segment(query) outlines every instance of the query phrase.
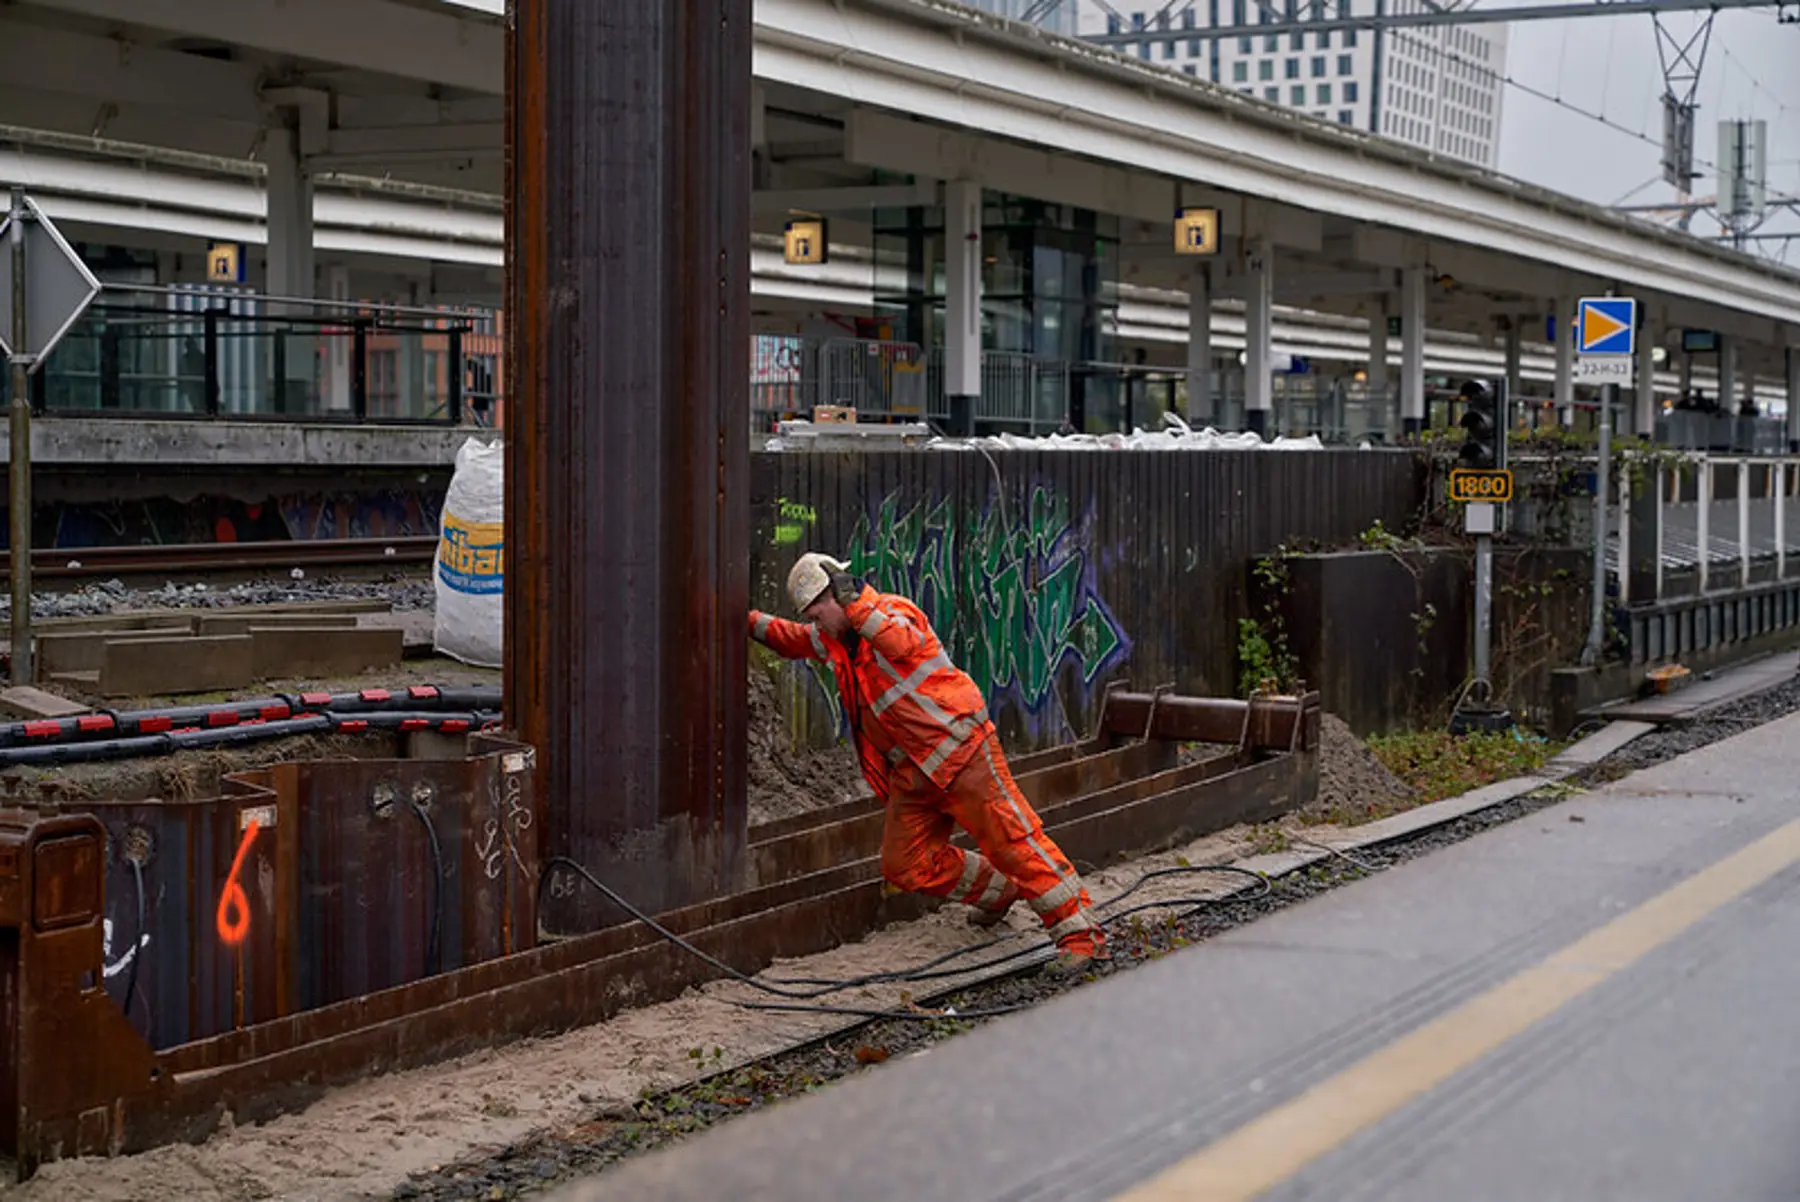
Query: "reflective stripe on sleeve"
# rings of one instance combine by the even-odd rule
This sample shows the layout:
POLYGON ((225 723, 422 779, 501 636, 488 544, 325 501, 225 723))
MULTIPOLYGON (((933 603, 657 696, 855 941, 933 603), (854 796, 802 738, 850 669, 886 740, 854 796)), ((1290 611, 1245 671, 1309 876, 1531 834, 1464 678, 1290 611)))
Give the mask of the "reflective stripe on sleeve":
POLYGON ((765 613, 759 613, 754 620, 754 637, 759 641, 765 641, 772 625, 773 618, 765 613))

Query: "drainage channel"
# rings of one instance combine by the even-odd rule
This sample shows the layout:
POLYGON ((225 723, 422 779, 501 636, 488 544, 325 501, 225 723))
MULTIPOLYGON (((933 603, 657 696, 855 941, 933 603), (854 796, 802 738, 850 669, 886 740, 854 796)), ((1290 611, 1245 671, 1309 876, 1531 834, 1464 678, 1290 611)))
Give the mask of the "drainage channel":
MULTIPOLYGON (((575 1178, 593 1176, 628 1158, 678 1141, 696 1132, 930 1046, 992 1020, 959 1018, 928 1021, 874 1019, 844 1027, 744 1065, 727 1067, 685 1085, 647 1095, 634 1104, 601 1111, 568 1130, 538 1133, 491 1155, 466 1158, 430 1173, 416 1174, 397 1187, 390 1197, 425 1202, 528 1197, 575 1178)), ((1123 972, 1340 886, 1528 816, 1566 799, 1573 787, 1603 784, 1800 710, 1800 678, 1723 705, 1683 725, 1651 732, 1564 780, 1410 836, 1330 858, 1273 881, 1268 893, 1228 896, 1162 921, 1146 921, 1115 932, 1107 975, 1123 972)), ((1086 982, 1047 980, 1029 969, 915 1000, 920 1004, 970 1012, 1034 1005, 1086 982)))

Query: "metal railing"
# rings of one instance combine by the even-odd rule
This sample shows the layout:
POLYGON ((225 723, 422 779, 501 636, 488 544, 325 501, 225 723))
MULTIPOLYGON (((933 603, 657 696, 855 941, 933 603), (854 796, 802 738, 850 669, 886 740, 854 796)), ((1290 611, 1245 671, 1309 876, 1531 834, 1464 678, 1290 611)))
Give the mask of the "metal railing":
POLYGON ((79 320, 31 379, 31 401, 36 412, 50 415, 458 424, 488 409, 497 345, 472 364, 468 351, 477 326, 467 315, 444 311, 402 310, 384 306, 274 301, 239 291, 165 288, 131 298, 131 289, 109 289, 79 320), (490 387, 469 406, 465 394, 472 366, 490 387))
POLYGON ((1795 490, 1800 467, 1792 458, 1695 455, 1675 470, 1663 462, 1643 462, 1613 483, 1618 512, 1617 534, 1608 550, 1609 565, 1617 573, 1621 603, 1661 601, 1668 597, 1746 588, 1755 581, 1787 579, 1790 562, 1800 558, 1800 546, 1790 542, 1790 533, 1800 536, 1800 497, 1795 490))
MULTIPOLYGON (((817 405, 853 406, 859 418, 948 421, 942 352, 926 353, 915 343, 845 338, 821 340, 789 335, 756 335, 751 345, 751 433, 769 433, 778 420, 810 416, 817 405)), ((1014 353, 989 351, 983 354, 980 395, 975 408, 975 420, 987 431, 1002 429, 1042 434, 1064 423, 1068 406, 1069 366, 1014 353)))

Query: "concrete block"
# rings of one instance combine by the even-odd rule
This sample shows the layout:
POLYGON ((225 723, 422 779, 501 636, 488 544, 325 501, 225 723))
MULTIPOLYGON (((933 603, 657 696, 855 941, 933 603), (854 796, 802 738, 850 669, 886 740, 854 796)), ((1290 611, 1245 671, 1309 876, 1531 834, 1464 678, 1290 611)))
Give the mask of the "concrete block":
POLYGON ((193 634, 189 625, 173 624, 161 627, 48 634, 37 636, 37 656, 35 670, 42 679, 60 673, 103 670, 106 643, 113 638, 185 638, 193 634))
POLYGON ((80 617, 39 619, 33 622, 34 632, 41 635, 61 635, 83 633, 115 633, 179 627, 191 630, 194 620, 191 615, 173 611, 142 610, 80 617))
POLYGON ((437 761, 462 761, 468 757, 468 736, 464 734, 448 734, 437 731, 413 731, 405 734, 405 758, 416 760, 437 761))
POLYGON ((175 638, 116 638, 107 641, 99 684, 101 694, 108 697, 159 696, 247 687, 253 680, 253 636, 246 635, 175 638))
POLYGON ((239 615, 227 611, 217 616, 209 614, 199 619, 197 632, 200 636, 249 634, 253 628, 272 630, 279 629, 355 629, 359 618, 354 614, 322 613, 263 613, 239 615))
POLYGON ((403 632, 397 628, 276 628, 252 627, 249 633, 255 647, 251 658, 256 680, 313 679, 354 675, 366 671, 399 666, 403 652, 403 632))
POLYGON ((220 615, 356 614, 369 613, 387 613, 392 611, 392 602, 379 598, 355 598, 312 601, 271 603, 262 605, 235 607, 211 612, 220 615))
POLYGON ((17 686, 0 691, 0 714, 10 718, 24 720, 65 717, 92 712, 87 707, 30 686, 17 686))

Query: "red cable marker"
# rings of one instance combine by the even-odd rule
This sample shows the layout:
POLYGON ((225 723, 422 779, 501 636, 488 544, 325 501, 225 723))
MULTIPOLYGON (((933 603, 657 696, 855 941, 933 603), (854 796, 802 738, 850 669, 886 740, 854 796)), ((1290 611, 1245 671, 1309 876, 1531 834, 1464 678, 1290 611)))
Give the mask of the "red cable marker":
POLYGON ((250 925, 250 914, 247 896, 238 880, 239 874, 248 851, 261 827, 253 818, 246 826, 220 898, 216 919, 217 931, 222 942, 229 946, 236 946, 246 938, 250 925))

